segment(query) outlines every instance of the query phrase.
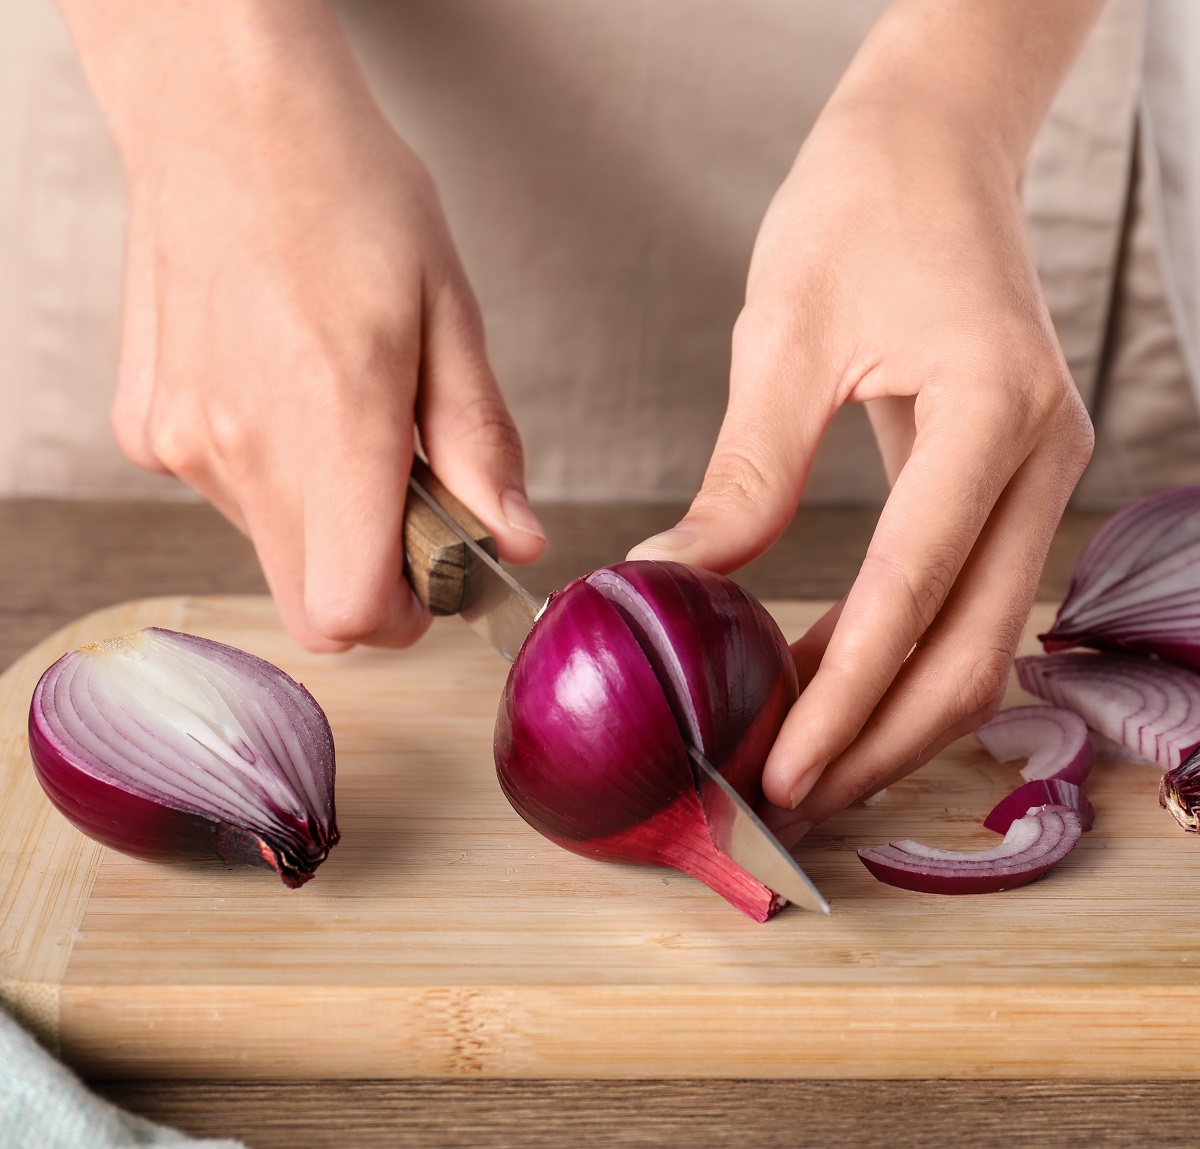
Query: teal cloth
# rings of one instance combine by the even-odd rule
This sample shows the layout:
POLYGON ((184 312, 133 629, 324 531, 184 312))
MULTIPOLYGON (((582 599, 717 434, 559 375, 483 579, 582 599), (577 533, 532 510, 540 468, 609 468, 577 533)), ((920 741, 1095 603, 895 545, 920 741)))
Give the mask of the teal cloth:
POLYGON ((168 1146, 177 1149, 247 1149, 241 1142, 230 1140, 197 1140, 125 1112, 91 1093, 74 1074, 55 1060, 4 1011, 0 1009, 0 1149, 132 1149, 139 1146, 168 1146))

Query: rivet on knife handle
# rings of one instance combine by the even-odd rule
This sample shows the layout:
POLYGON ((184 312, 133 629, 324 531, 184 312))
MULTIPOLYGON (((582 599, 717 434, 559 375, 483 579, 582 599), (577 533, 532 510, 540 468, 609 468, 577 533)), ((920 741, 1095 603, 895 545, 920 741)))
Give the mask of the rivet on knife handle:
MULTIPOLYGON (((404 512, 403 541, 406 559, 405 573, 419 599, 435 615, 456 615, 477 596, 477 559, 410 484, 404 512)), ((412 476, 484 551, 494 558, 498 553, 496 543, 489 533, 434 475, 424 460, 414 456, 412 476)))

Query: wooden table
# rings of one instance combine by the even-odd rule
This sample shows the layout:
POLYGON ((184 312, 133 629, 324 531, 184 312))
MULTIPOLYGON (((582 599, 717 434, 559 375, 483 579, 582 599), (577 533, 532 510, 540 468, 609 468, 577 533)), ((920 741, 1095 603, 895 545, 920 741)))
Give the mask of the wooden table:
MULTIPOLYGON (((1195 1085, 1186 1082, 750 1081, 456 1081, 166 1082, 104 1082, 96 1085, 105 1095, 135 1111, 199 1135, 240 1137, 255 1149, 338 1146, 744 1145, 769 1146, 1066 1146, 1196 1145, 1200 1139, 1195 1085)), ((0 505, 0 666, 66 621, 102 605, 154 594, 262 592, 264 586, 249 546, 205 506, 20 501, 0 505)), ((804 510, 777 547, 740 577, 747 587, 763 598, 827 598, 842 594, 862 557, 875 515, 868 510, 804 510)), ((530 588, 543 592, 622 554, 630 544, 673 521, 680 508, 657 506, 539 507, 554 544, 546 558, 524 574, 530 588)), ((1077 553, 1100 517, 1074 514, 1062 526, 1040 590, 1043 600, 1061 597, 1077 553)))

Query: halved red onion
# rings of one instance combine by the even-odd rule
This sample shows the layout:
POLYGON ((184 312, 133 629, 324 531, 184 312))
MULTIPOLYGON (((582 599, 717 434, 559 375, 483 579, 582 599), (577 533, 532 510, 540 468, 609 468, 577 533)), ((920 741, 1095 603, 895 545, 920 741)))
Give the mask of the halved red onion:
POLYGON ((1028 761, 1020 774, 1028 781, 1056 778, 1079 784, 1085 780, 1092 767, 1093 753, 1086 721, 1072 711, 1050 706, 1023 706, 1002 711, 989 722, 976 730, 976 737, 985 750, 1000 763, 1026 757, 1028 761))
POLYGON ((869 871, 881 882, 917 892, 957 895, 997 892, 1022 886, 1044 875, 1074 848, 1082 833, 1079 817, 1072 809, 1048 805, 1012 822, 1001 844, 981 851, 945 851, 906 839, 879 848, 859 850, 857 854, 869 871))
POLYGON ((1166 769, 1177 767, 1200 743, 1200 675, 1156 658, 1128 655, 1070 652, 1020 658, 1015 663, 1020 685, 1029 692, 1053 704, 1075 711, 1095 730, 1166 769))
POLYGON ((1011 792, 996 805, 984 820, 983 827, 1005 835, 1014 822, 1044 807, 1057 806, 1072 810, 1077 814, 1083 832, 1090 831, 1094 824, 1094 808, 1078 784, 1056 777, 1030 781, 1011 792))
POLYGON ((767 920, 780 906, 778 897, 721 853, 711 841, 685 744, 694 743, 752 805, 758 800, 763 761, 799 689, 787 641, 761 604, 726 578, 680 564, 634 561, 596 571, 553 596, 511 668, 497 719, 495 753, 499 783, 516 811, 539 832, 569 850, 596 858, 668 865, 694 875, 756 920, 767 920))
POLYGON ((1196 750, 1177 767, 1165 773, 1160 783, 1159 801, 1162 806, 1169 811, 1177 823, 1188 832, 1200 832, 1200 750, 1196 750))
POLYGON ((1105 521, 1081 554, 1066 597, 1051 629, 1041 637, 1048 652, 1082 645, 1104 650, 1146 652, 1200 671, 1200 485, 1159 491, 1129 504, 1105 521))
POLYGON ((29 745, 37 776, 54 805, 83 833, 121 852, 154 860, 183 861, 212 857, 274 869, 291 889, 309 880, 338 839, 334 806, 335 745, 324 713, 306 689, 270 663, 231 646, 169 630, 151 628, 70 651, 45 671, 35 690, 29 714, 29 745))

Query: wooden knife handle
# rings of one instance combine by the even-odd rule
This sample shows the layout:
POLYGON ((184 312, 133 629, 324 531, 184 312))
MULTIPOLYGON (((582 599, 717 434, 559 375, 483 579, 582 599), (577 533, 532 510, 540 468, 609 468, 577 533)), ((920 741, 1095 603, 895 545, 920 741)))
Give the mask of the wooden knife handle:
MULTIPOLYGON (((463 543, 424 501, 410 487, 407 497, 403 522, 403 541, 406 559, 405 574, 421 602, 435 615, 454 615, 472 601, 475 590, 478 561, 463 543)), ((412 474, 466 533, 494 559, 498 556, 497 545, 486 529, 448 490, 436 477, 422 458, 414 457, 412 474)))

